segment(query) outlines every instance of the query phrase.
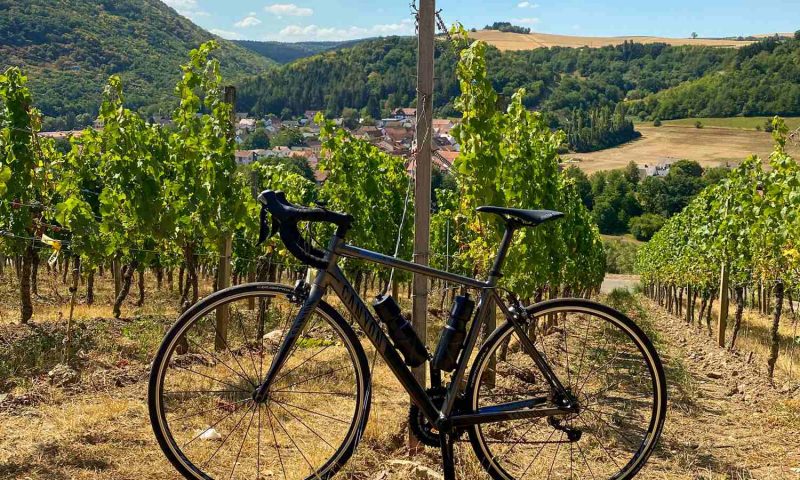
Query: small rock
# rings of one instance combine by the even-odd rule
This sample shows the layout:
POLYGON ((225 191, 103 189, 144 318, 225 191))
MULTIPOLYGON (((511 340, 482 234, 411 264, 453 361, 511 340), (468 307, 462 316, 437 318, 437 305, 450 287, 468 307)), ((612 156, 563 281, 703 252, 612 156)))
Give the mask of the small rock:
POLYGON ((283 337, 283 331, 279 330, 275 330, 264 335, 263 339, 267 344, 272 345, 279 345, 283 337))
POLYGON ((708 377, 712 379, 721 379, 723 376, 720 372, 716 371, 708 371, 709 372, 706 372, 707 377, 708 377))
POLYGON ((274 353, 278 350, 283 340, 284 334, 283 330, 274 330, 264 335, 263 339, 264 345, 268 350, 274 353))
POLYGON ((48 377, 52 385, 62 387, 77 382, 79 379, 79 373, 67 365, 63 364, 57 364, 48 373, 48 377))
POLYGON ((401 471, 408 476, 407 478, 414 480, 443 480, 443 476, 437 472, 427 467, 412 461, 404 460, 392 460, 387 463, 392 469, 401 471))
POLYGON ((211 441, 218 441, 222 439, 222 435, 213 428, 208 428, 198 437, 202 440, 211 441))

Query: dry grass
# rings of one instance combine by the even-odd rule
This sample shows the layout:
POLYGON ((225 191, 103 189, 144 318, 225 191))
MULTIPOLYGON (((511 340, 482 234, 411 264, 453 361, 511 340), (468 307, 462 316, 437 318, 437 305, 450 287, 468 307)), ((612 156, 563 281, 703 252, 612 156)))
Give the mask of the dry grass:
MULTIPOLYGON (((795 340, 800 334, 800 315, 793 315, 786 301, 784 306, 779 327, 779 354, 776 366, 776 377, 778 384, 800 380, 800 346, 795 340)), ((772 316, 760 314, 757 310, 745 309, 743 313, 742 324, 736 340, 736 350, 745 355, 753 354, 753 361, 766 372, 766 361, 768 357, 771 343, 770 336, 770 330, 772 323, 772 316)), ((731 338, 736 307, 732 301, 729 305, 727 339, 731 338)), ((716 327, 716 320, 720 313, 717 301, 712 309, 712 328, 716 327)), ((699 312, 699 301, 695 311, 699 312)))
MULTIPOLYGON (((144 310, 127 304, 122 321, 108 320, 109 280, 97 280, 99 306, 76 309, 77 323, 84 324, 87 334, 79 367, 81 378, 78 384, 59 387, 46 381, 47 366, 33 366, 25 379, 16 379, 13 386, 4 390, 31 403, 6 406, 0 414, 0 478, 41 479, 103 479, 178 478, 156 444, 148 421, 145 372, 165 326, 176 316, 175 301, 167 289, 158 292, 148 276, 148 291, 152 293, 144 310)), ((654 320, 647 320, 645 311, 631 313, 660 336, 659 348, 667 364, 671 389, 671 408, 664 439, 641 478, 654 479, 789 479, 787 467, 800 465, 796 450, 785 441, 800 432, 800 400, 777 397, 767 390, 744 401, 725 396, 726 385, 708 381, 703 370, 686 359, 690 351, 662 316, 653 314, 654 320)), ((439 471, 438 450, 428 448, 411 457, 405 447, 408 397, 385 365, 379 361, 374 372, 374 398, 369 424, 359 448, 340 478, 373 479, 393 459, 409 459, 439 471)), ((15 286, 5 278, 0 284, 0 306, 5 324, 0 326, 0 341, 31 329, 7 325, 16 307, 15 286)), ((468 444, 457 444, 459 479, 486 478, 468 444)), ((54 305, 58 298, 51 294, 36 301, 40 311, 35 318, 42 328, 63 328, 63 321, 54 321, 63 307, 54 305)), ((432 317, 429 344, 435 342, 442 319, 432 317)), ((383 478, 407 478, 408 472, 394 471, 383 478)), ((57 359, 58 353, 43 345, 41 353, 57 359)), ((411 303, 404 289, 399 296, 405 309, 411 303)), ((66 290, 56 279, 53 290, 66 290)), ((373 350, 366 344, 368 359, 373 359, 373 350)), ((678 323, 677 332, 686 327, 678 323)))
POLYGON ((752 41, 744 41, 713 39, 670 38, 666 37, 639 36, 592 37, 536 33, 524 34, 504 32, 493 30, 481 30, 469 34, 471 38, 484 41, 496 47, 502 51, 527 50, 544 47, 572 47, 576 48, 585 47, 597 48, 605 46, 618 45, 626 41, 631 41, 639 43, 665 43, 676 46, 685 45, 726 47, 738 47, 750 44, 752 41))
MULTIPOLYGON (((773 142, 770 133, 730 128, 698 128, 682 126, 666 126, 658 127, 638 125, 637 129, 642 133, 642 137, 620 146, 595 152, 569 154, 564 157, 574 160, 574 164, 588 173, 603 170, 622 168, 632 161, 640 165, 653 165, 665 160, 687 159, 696 161, 706 167, 725 165, 736 165, 751 154, 756 154, 766 161, 773 148, 773 142)), ((796 156, 800 155, 800 148, 796 145, 789 145, 789 153, 796 156)))

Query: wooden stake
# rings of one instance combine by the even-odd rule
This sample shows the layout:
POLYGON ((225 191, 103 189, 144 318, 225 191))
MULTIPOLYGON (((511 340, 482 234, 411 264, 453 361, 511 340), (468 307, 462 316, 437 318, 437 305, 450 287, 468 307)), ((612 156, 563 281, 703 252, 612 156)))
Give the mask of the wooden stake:
MULTIPOLYGON (((418 49, 416 133, 417 145, 415 173, 415 212, 414 263, 429 265, 431 190, 432 101, 434 77, 435 0, 420 0, 418 14, 418 49)), ((425 276, 415 274, 413 280, 412 323, 419 337, 424 341, 427 337, 427 308, 428 282, 425 276)), ((414 374, 421 385, 426 386, 426 364, 414 369, 414 374)), ((409 432, 409 447, 414 450, 419 448, 419 442, 409 432)))
POLYGON ((729 282, 729 272, 727 264, 723 264, 721 272, 721 277, 720 292, 719 299, 720 299, 717 336, 717 341, 719 346, 725 348, 725 338, 727 326, 729 301, 729 290, 728 286, 729 282))

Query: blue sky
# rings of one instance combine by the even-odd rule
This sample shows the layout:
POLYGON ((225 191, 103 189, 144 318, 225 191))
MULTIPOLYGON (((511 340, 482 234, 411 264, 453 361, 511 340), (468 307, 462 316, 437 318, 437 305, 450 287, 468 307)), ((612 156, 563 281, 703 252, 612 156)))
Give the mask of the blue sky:
MULTIPOLYGON (((694 31, 704 38, 793 31, 800 29, 800 0, 772 0, 768 2, 751 0, 594 0, 559 0, 551 2, 540 0, 437 0, 437 8, 441 8, 444 20, 449 24, 458 21, 468 27, 479 27, 495 21, 508 21, 529 27, 537 32, 594 36, 639 35, 687 37, 694 31)), ((409 35, 415 32, 410 16, 409 0, 378 1, 350 0, 287 0, 265 1, 243 0, 162 0, 199 25, 225 38, 236 39, 292 41, 337 40, 390 35, 409 35)))

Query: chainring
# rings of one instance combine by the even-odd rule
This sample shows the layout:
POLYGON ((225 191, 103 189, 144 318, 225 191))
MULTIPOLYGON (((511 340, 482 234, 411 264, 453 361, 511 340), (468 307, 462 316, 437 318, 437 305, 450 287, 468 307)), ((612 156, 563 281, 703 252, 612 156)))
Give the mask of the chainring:
MULTIPOLYGON (((421 411, 413 402, 409 410, 409 426, 410 430, 419 441, 425 445, 435 447, 440 447, 440 435, 433 425, 429 422, 421 411)), ((426 392, 430 397, 436 407, 439 408, 443 405, 447 390, 443 387, 428 388, 426 392)), ((457 411, 462 403, 460 396, 456 401, 455 409, 457 411)), ((456 438, 460 437, 463 431, 450 432, 454 433, 456 438)))

